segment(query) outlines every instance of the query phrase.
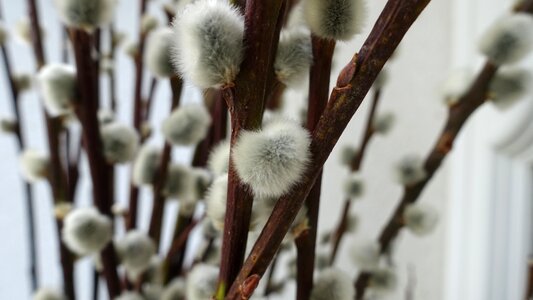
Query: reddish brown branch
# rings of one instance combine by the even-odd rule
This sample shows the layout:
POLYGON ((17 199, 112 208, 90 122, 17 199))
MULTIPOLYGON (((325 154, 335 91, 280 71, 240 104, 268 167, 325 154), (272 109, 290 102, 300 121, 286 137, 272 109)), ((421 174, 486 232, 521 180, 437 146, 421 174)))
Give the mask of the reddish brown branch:
MULTIPOLYGON (((167 141, 165 143, 158 172, 155 181, 153 191, 153 205, 148 234, 155 243, 157 248, 159 248, 160 244, 162 225, 165 203, 165 197, 163 193, 163 190, 165 186, 169 165, 171 161, 171 155, 172 145, 167 141)), ((172 97, 170 111, 171 112, 179 105, 182 89, 183 82, 179 77, 175 76, 170 78, 170 82, 172 93, 172 97)))
MULTIPOLYGON (((368 117, 364 132, 358 151, 350 164, 350 168, 352 172, 356 172, 360 170, 363 159, 368 145, 375 132, 373 127, 373 123, 377 109, 381 94, 381 90, 377 89, 375 92, 368 117)), ((330 257, 330 265, 333 265, 342 239, 348 228, 349 214, 351 206, 352 200, 348 198, 344 200, 344 205, 341 218, 332 237, 332 251, 330 257)))
POLYGON ((430 0, 389 0, 386 5, 371 33, 364 44, 360 52, 343 70, 331 95, 327 107, 314 132, 311 147, 313 162, 306 171, 299 185, 288 194, 278 200, 271 215, 234 283, 228 293, 226 299, 240 299, 239 286, 249 277, 253 275, 262 276, 270 263, 295 217, 309 192, 322 167, 345 128, 365 97, 373 82, 408 30, 426 6, 430 0))
MULTIPOLYGON (((308 300, 313 286, 313 278, 316 249, 316 241, 318 226, 318 220, 320 201, 322 172, 320 172, 305 202, 307 209, 308 224, 309 228, 307 234, 299 236, 296 241, 297 249, 297 300, 308 300)), ((310 131, 314 130, 327 105, 329 92, 330 78, 332 60, 335 47, 335 41, 322 39, 313 35, 312 37, 313 63, 310 70, 310 75, 307 122, 307 127, 310 131)))
MULTIPOLYGON (((114 189, 111 177, 113 173, 113 166, 108 164, 103 154, 103 147, 100 135, 99 125, 97 116, 99 99, 98 90, 98 70, 92 58, 91 51, 93 44, 92 36, 83 30, 74 29, 70 31, 76 64, 80 99, 75 103, 75 112, 83 128, 83 140, 88 158, 89 162, 89 167, 92 180, 94 202, 100 212, 112 218, 111 207, 113 203, 113 193, 114 189)), ((106 280, 110 298, 117 297, 121 291, 121 287, 117 272, 117 258, 112 243, 110 243, 101 251, 101 257, 103 265, 103 273, 106 280)))
MULTIPOLYGON (((227 88, 225 92, 225 98, 230 111, 232 129, 231 144, 234 145, 241 130, 254 130, 260 128, 266 95, 266 90, 273 70, 274 54, 278 44, 285 0, 261 1, 249 0, 246 5, 245 14, 245 31, 244 35, 245 47, 245 57, 235 84, 235 89, 227 88)), ((253 198, 249 190, 239 180, 232 162, 230 163, 228 179, 228 187, 227 202, 222 249, 222 258, 220 270, 218 295, 224 295, 227 287, 233 282, 241 267, 244 257, 253 202, 253 198)))
POLYGON ((527 288, 526 293, 525 300, 529 300, 533 298, 533 260, 531 257, 528 263, 528 277, 527 288))

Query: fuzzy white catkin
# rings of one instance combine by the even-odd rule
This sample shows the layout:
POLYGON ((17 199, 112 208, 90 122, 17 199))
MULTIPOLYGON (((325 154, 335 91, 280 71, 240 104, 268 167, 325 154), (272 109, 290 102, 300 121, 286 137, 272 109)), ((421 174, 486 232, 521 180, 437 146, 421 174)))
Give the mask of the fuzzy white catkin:
POLYGON ((76 27, 91 31, 98 27, 106 25, 112 20, 117 2, 117 0, 55 0, 55 4, 61 20, 69 26, 76 27))
POLYGON ((145 14, 142 16, 141 23, 141 32, 145 34, 146 34, 150 32, 158 27, 159 23, 158 19, 154 16, 149 14, 145 14))
POLYGON ((380 258, 380 247, 378 243, 372 240, 365 239, 355 240, 350 249, 350 255, 353 261, 360 270, 365 271, 375 270, 378 266, 380 258))
POLYGON ((509 68, 502 68, 496 73, 489 86, 489 96, 492 103, 499 109, 507 109, 531 91, 531 82, 533 81, 533 77, 528 70, 515 68, 507 69, 509 68))
POLYGON ((113 111, 109 109, 100 109, 97 114, 97 115, 99 122, 100 125, 103 125, 111 123, 114 121, 115 121, 115 115, 113 111))
POLYGON ((112 235, 112 225, 111 221, 108 217, 101 214, 94 208, 90 207, 86 208, 79 208, 72 211, 65 217, 62 232, 62 239, 68 248, 75 253, 82 255, 90 254, 98 252, 103 249, 106 244, 111 241, 112 235))
POLYGON ((172 59, 171 55, 172 51, 174 34, 172 29, 168 27, 163 27, 153 31, 149 36, 146 48, 145 59, 147 67, 153 74, 159 77, 169 77, 175 75, 174 68, 172 64, 172 59))
POLYGON ((303 2, 304 8, 304 16, 308 26, 314 34, 322 38, 335 40, 346 41, 350 40, 354 35, 361 32, 367 17, 367 10, 364 0, 306 0, 303 2))
POLYGON ((340 160, 341 164, 347 166, 351 166, 352 163, 354 159, 358 152, 358 149, 352 146, 347 145, 342 148, 340 152, 340 160))
POLYGON ((115 298, 113 299, 116 300, 144 300, 144 299, 139 293, 135 292, 123 292, 122 294, 115 298))
POLYGON ((174 164, 169 167, 166 180, 164 189, 163 191, 167 197, 172 198, 179 199, 185 201, 190 200, 194 200, 193 187, 193 178, 192 171, 189 167, 179 164, 174 164))
POLYGON ((426 172, 424 166, 424 162, 419 156, 414 154, 404 156, 396 165, 395 168, 395 177, 397 182, 404 185, 411 185, 420 182, 426 178, 426 172))
POLYGON ((77 100, 78 89, 77 84, 76 71, 74 67, 66 64, 48 64, 42 68, 38 75, 38 81, 42 94, 45 108, 50 115, 53 116, 65 115, 71 113, 73 105, 73 102, 77 100))
POLYGON ((533 48, 533 18, 530 14, 524 13, 514 13, 498 20, 485 31, 481 38, 479 45, 480 51, 492 62, 498 65, 511 64, 516 63, 523 59, 530 53, 533 48))
POLYGON ((360 174, 358 173, 352 173, 345 181, 343 186, 344 194, 349 198, 353 200, 359 198, 363 195, 364 191, 364 183, 360 174))
POLYGON ((159 148, 152 145, 144 145, 138 153, 133 166, 132 177, 132 182, 137 186, 146 185, 152 185, 157 171, 159 167, 161 159, 161 151, 159 148))
MULTIPOLYGON (((31 44, 32 42, 32 29, 29 18, 24 17, 16 21, 14 31, 14 37, 15 35, 17 41, 23 44, 31 44)), ((43 31, 41 28, 41 33, 43 33, 43 31)))
POLYGON ((48 174, 50 163, 48 155, 43 154, 36 150, 31 149, 27 149, 22 152, 19 158, 19 162, 21 170, 22 177, 29 182, 35 182, 39 180, 44 179, 48 174))
POLYGON ((186 287, 185 283, 182 278, 179 278, 172 280, 166 287, 163 292, 160 300, 185 300, 186 298, 186 287))
POLYGON ((1 118, 0 121, 0 132, 3 133, 8 134, 15 133, 17 127, 17 123, 14 119, 10 118, 1 118))
POLYGON ((403 217, 405 225, 410 231, 419 236, 427 235, 433 231, 437 225, 438 221, 438 214, 434 207, 421 203, 414 203, 408 205, 403 213, 403 217))
POLYGON ((294 121, 279 119, 270 122, 260 131, 248 131, 241 133, 234 148, 232 156, 239 178, 250 187, 256 196, 261 198, 278 197, 289 191, 291 187, 299 181, 310 160, 310 137, 308 131, 294 121))
POLYGON ((33 300, 66 300, 66 298, 63 294, 58 291, 54 289, 46 288, 39 288, 33 295, 33 300))
POLYGON ((166 139, 168 141, 174 145, 194 145, 198 143, 206 136, 211 120, 210 114, 204 106, 200 104, 187 104, 189 105, 184 105, 175 109, 168 118, 163 121, 162 126, 162 132, 166 139))
POLYGON ((221 142, 214 147, 209 156, 207 164, 209 170, 216 176, 218 176, 228 172, 229 167, 230 151, 230 144, 227 140, 221 142))
POLYGON ((388 268, 381 268, 371 272, 369 283, 369 289, 375 294, 379 295, 388 294, 392 292, 396 289, 398 282, 397 276, 395 272, 388 268))
POLYGON ((175 42, 173 49, 173 61, 177 69, 182 76, 200 88, 219 87, 223 85, 232 83, 238 73, 243 57, 244 20, 236 8, 224 1, 212 0, 198 0, 189 5, 179 14, 174 22, 175 42))
POLYGON ((321 272, 313 287, 310 299, 313 300, 352 300, 355 296, 355 289, 351 278, 341 271, 334 268, 328 268, 321 272))
POLYGON ((112 123, 101 126, 101 135, 103 144, 104 156, 109 163, 125 163, 131 161, 134 157, 139 146, 139 138, 136 132, 133 128, 117 122, 112 122, 112 123))
POLYGON ((211 299, 215 292, 218 279, 218 275, 219 271, 218 268, 210 265, 202 264, 197 264, 190 272, 187 277, 186 288, 186 295, 188 300, 202 300, 211 299))
POLYGON ((115 247, 125 269, 130 273, 138 275, 148 269, 152 258, 156 251, 154 243, 150 237, 144 233, 136 230, 131 230, 123 237, 115 242, 115 247))
POLYGON ((16 88, 18 92, 23 92, 28 90, 32 87, 33 83, 33 78, 30 74, 26 73, 16 73, 18 74, 13 74, 13 81, 16 88))
POLYGON ((303 82, 313 61, 313 57, 310 34, 306 29, 299 28, 282 31, 276 55, 274 66, 275 73, 279 81, 288 86, 298 86, 303 82))
POLYGON ((377 114, 373 121, 372 127, 375 132, 379 134, 385 135, 386 134, 391 130, 394 124, 395 120, 395 116, 394 114, 389 112, 387 112, 383 113, 377 114))
POLYGON ((474 77, 472 71, 468 69, 457 69, 459 70, 452 71, 448 77, 443 83, 440 88, 440 93, 443 100, 447 105, 451 106, 455 104, 463 97, 470 87, 473 81, 474 77))

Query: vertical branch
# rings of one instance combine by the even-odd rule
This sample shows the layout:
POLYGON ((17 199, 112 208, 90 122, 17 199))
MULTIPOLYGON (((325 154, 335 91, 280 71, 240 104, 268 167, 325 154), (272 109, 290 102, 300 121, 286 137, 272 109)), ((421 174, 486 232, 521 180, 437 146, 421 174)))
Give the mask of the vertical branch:
POLYGON ((361 50, 344 69, 339 76, 336 86, 330 96, 327 107, 313 132, 311 145, 312 163, 304 173, 299 185, 277 201, 272 213, 233 284, 230 288, 226 299, 236 300, 242 297, 243 289, 250 280, 262 276, 268 267, 288 230, 310 190, 321 169, 339 138, 363 100, 380 71, 411 26, 431 0, 389 0, 361 50))
POLYGON ((117 107, 116 89, 115 70, 115 63, 116 49, 117 45, 115 27, 114 23, 111 23, 109 27, 110 49, 108 60, 111 65, 111 67, 108 74, 109 78, 109 95, 110 107, 112 111, 116 113, 118 108, 117 107))
MULTIPOLYGON (((158 172, 154 184, 153 201, 153 205, 148 234, 154 241, 157 247, 159 249, 162 226, 162 222, 165 204, 165 198, 162 192, 164 188, 168 171, 169 164, 171 160, 171 153, 172 147, 168 141, 165 143, 158 172)), ((170 78, 170 82, 172 91, 172 98, 170 112, 171 112, 179 105, 183 82, 179 77, 175 76, 170 78)))
MULTIPOLYGON (((49 181, 55 205, 56 204, 69 200, 66 174, 61 162, 59 144, 59 139, 61 128, 61 124, 59 119, 50 117, 43 108, 44 117, 46 124, 46 128, 48 144, 48 149, 50 157, 50 174, 49 181)), ((38 71, 45 65, 45 56, 41 33, 41 29, 37 5, 35 0, 27 0, 28 10, 32 32, 32 47, 38 71)), ((72 300, 76 300, 74 284, 74 273, 73 256, 68 250, 62 241, 58 239, 64 286, 64 291, 67 297, 72 300)), ((56 225, 59 237, 61 232, 62 224, 62 220, 56 219, 56 225)))
MULTIPOLYGON (((265 100, 267 85, 271 79, 273 71, 274 56, 276 52, 282 23, 280 17, 285 6, 285 0, 262 1, 250 0, 246 3, 245 16, 245 31, 244 35, 245 47, 245 57, 234 88, 227 88, 222 92, 230 110, 232 131, 231 136, 231 145, 234 145, 241 130, 254 130, 260 128, 265 100)), ((222 256, 217 297, 223 297, 227 288, 234 280, 242 264, 244 257, 253 202, 253 198, 249 190, 239 180, 232 162, 230 161, 228 180, 228 188, 227 201, 222 248, 222 256)))
MULTIPOLYGON (((83 131, 83 140, 86 150, 89 162, 89 167, 93 185, 93 192, 94 202, 100 212, 112 218, 111 207, 113 203, 113 194, 114 190, 111 178, 113 171, 113 166, 107 163, 103 154, 103 149, 97 117, 98 105, 98 71, 95 67, 95 63, 91 57, 91 50, 93 45, 92 36, 88 33, 82 30, 76 29, 71 29, 71 39, 74 47, 74 51, 77 70, 77 78, 79 87, 80 97, 79 101, 75 105, 75 112, 82 125, 83 131)), ((106 280, 110 298, 117 297, 121 291, 121 287, 117 272, 117 258, 112 243, 109 243, 101 252, 101 257, 103 265, 103 273, 106 280)))
MULTIPOLYGON (((305 202, 309 227, 308 233, 297 237, 297 300, 305 300, 309 299, 313 284, 313 275, 315 259, 316 243, 322 176, 322 172, 320 172, 305 202)), ((331 67, 333 55, 335 47, 335 41, 322 39, 313 35, 312 37, 313 63, 310 70, 310 79, 308 99, 308 104, 307 127, 310 131, 314 130, 327 104, 329 91, 331 67)))
MULTIPOLYGON (((24 189, 24 193, 26 204, 26 218, 28 234, 30 269, 30 279, 32 291, 34 291, 38 288, 39 284, 37 273, 38 259, 36 252, 35 218, 33 200, 33 194, 31 186, 28 182, 23 181, 24 189)), ((1 54, 3 59, 5 70, 5 75, 10 87, 11 95, 11 101, 12 113, 15 119, 15 124, 14 133, 17 144, 17 148, 19 155, 25 148, 24 137, 22 131, 22 125, 23 121, 19 105, 19 92, 14 81, 10 58, 6 45, 2 43, 1 48, 1 54)), ((3 20, 3 12, 0 6, 0 20, 3 20)))
MULTIPOLYGON (((374 133, 373 123, 381 95, 381 90, 379 89, 375 91, 374 95, 361 142, 357 152, 351 163, 350 168, 351 172, 355 172, 359 171, 368 145, 374 133)), ((345 199, 341 218, 332 237, 332 251, 330 257, 330 265, 334 264, 339 247, 343 237, 347 230, 349 213, 351 207, 352 201, 350 198, 345 199)))
MULTIPOLYGON (((133 116, 133 125, 136 130, 140 132, 142 121, 143 112, 142 111, 142 92, 143 70, 144 66, 143 59, 144 48, 146 36, 141 27, 142 27, 141 20, 146 11, 147 5, 147 0, 139 0, 140 7, 139 12, 139 46, 137 54, 135 57, 135 72, 133 116)), ((139 189, 130 182, 129 211, 126 222, 127 229, 133 229, 137 226, 138 205, 139 189)))

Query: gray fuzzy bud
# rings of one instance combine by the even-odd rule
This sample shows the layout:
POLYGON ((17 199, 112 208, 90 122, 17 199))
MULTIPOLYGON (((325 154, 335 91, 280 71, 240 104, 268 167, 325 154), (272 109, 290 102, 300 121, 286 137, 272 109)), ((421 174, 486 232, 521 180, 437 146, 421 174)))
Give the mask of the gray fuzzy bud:
POLYGON ((313 58, 310 33, 306 30, 299 28, 298 29, 286 30, 282 32, 277 51, 274 65, 274 69, 278 80, 288 86, 296 86, 302 83, 307 75, 311 64, 312 64, 313 58))
POLYGON ((518 100, 531 91, 531 82, 533 82, 533 77, 529 71, 524 69, 512 69, 500 69, 496 74, 492 80, 489 87, 489 97, 495 106, 500 109, 505 109, 512 106, 518 100))
POLYGON ((307 0, 303 2, 304 8, 304 15, 307 23, 312 32, 316 35, 323 38, 328 39, 345 41, 349 40, 356 34, 361 32, 367 16, 366 3, 362 0, 307 0))

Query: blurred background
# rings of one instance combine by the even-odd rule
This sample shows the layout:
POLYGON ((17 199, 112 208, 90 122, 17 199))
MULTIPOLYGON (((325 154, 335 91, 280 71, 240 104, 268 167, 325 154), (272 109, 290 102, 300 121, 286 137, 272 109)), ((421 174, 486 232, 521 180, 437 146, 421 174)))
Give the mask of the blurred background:
MULTIPOLYGON (((400 278, 396 292, 384 299, 406 299, 407 286, 415 292, 412 299, 435 300, 524 299, 528 255, 533 254, 533 204, 531 165, 533 153, 533 97, 528 98, 504 113, 487 104, 477 112, 463 132, 451 155, 423 194, 421 200, 436 207, 440 213, 440 222, 435 233, 421 239, 405 231, 395 243, 394 261, 400 278)), ((393 61, 388 64, 389 80, 384 89, 380 111, 390 111, 396 115, 396 124, 387 136, 379 136, 372 141, 361 171, 367 183, 365 195, 351 209, 359 218, 358 229, 344 240, 337 263, 339 268, 354 276, 358 273, 348 256, 350 242, 355 239, 376 237, 401 196, 402 188, 393 181, 392 165, 406 154, 415 153, 424 157, 433 145, 446 117, 447 110, 439 95, 439 86, 452 69, 467 67, 478 68, 482 60, 476 49, 476 41, 481 31, 497 17, 509 10, 512 0, 433 0, 403 41, 393 61)), ((24 203, 14 140, 7 136, 0 136, 1 171, 0 176, 0 228, 3 239, 0 248, 0 299, 30 299, 26 229, 24 219, 24 203)), ((343 145, 358 145, 362 129, 366 120, 369 101, 365 101, 353 119, 325 167, 319 231, 324 232, 334 228, 340 215, 343 203, 342 183, 349 171, 339 163, 340 150, 343 145)), ((59 287, 61 276, 49 190, 45 183, 34 184, 39 258, 39 275, 44 286, 59 287)), ((22 95, 22 112, 25 116, 24 130, 30 147, 45 151, 44 123, 36 91, 22 95)), ((116 67, 119 101, 118 119, 130 125, 133 99, 133 62, 120 50, 116 67)), ((52 0, 39 0, 41 19, 45 28, 46 55, 49 62, 60 62, 61 28, 52 0)), ((332 81, 362 43, 386 1, 373 0, 368 3, 370 13, 365 32, 350 43, 340 43, 336 51, 332 81)), ((132 40, 137 36, 138 7, 135 0, 121 0, 119 4, 116 27, 132 40)), ((153 121, 156 132, 150 142, 160 145, 159 122, 169 113, 169 86, 162 82, 157 91, 153 121)), ((16 72, 31 72, 35 69, 31 49, 27 44, 14 42, 8 44, 16 72)), ((77 263, 76 276, 79 299, 89 300, 92 282, 91 260, 85 259, 77 263)), ((28 13, 25 1, 1 1, 6 24, 11 30, 28 13)), ((297 118, 305 97, 303 89, 288 91, 284 100, 287 114, 297 118)), ((127 180, 130 167, 118 167, 117 201, 127 203, 127 180)), ((90 204, 91 182, 85 176, 80 183, 78 198, 80 205, 90 204)), ((140 227, 146 229, 151 206, 149 194, 144 194, 141 203, 140 227)), ((160 8, 163 1, 151 1, 150 13, 159 16, 162 24, 165 19, 160 8)), ((167 229, 173 224, 177 207, 172 203, 165 218, 167 229)), ((0 99, 9 99, 9 92, 2 70, 0 85, 0 99)), ((187 85, 185 101, 198 101, 200 93, 187 85)), ((174 157, 185 162, 190 161, 191 151, 177 149, 174 157)), ((293 299, 295 285, 289 285, 282 295, 271 299, 293 299)), ((10 115, 9 101, 1 100, 0 116, 10 115)), ((162 247, 169 244, 168 231, 162 247)), ((86 175, 87 169, 83 162, 82 170, 86 175)), ((104 79, 102 89, 108 84, 104 79)))

